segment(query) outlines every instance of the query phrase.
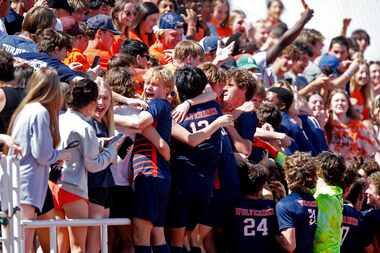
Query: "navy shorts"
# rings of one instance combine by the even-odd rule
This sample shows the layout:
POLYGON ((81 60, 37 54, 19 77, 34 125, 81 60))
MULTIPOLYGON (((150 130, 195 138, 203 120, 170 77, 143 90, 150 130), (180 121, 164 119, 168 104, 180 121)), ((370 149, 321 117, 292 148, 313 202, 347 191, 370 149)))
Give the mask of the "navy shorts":
POLYGON ((111 196, 110 207, 110 218, 132 218, 133 214, 134 195, 131 186, 114 186, 109 188, 111 196))
POLYGON ((37 208, 35 208, 37 216, 41 216, 47 213, 54 208, 53 196, 51 191, 49 187, 48 187, 46 196, 44 202, 43 207, 41 211, 37 208))
POLYGON ((109 208, 110 206, 111 199, 110 188, 101 187, 98 187, 94 188, 89 188, 88 191, 88 197, 90 202, 101 206, 105 208, 109 208))
POLYGON ((134 213, 134 217, 150 221, 156 227, 162 227, 165 225, 165 221, 167 208, 170 192, 170 180, 156 177, 140 175, 136 178, 135 183, 134 192, 135 198, 134 213))
POLYGON ((172 188, 168 214, 168 226, 172 228, 179 228, 186 227, 187 231, 192 231, 195 227, 202 219, 207 213, 207 212, 212 195, 212 181, 205 178, 202 179, 193 177, 185 182, 178 183, 172 188))
POLYGON ((202 218, 201 223, 202 224, 210 227, 217 228, 221 228, 225 226, 225 222, 229 217, 231 213, 232 207, 233 209, 234 198, 230 197, 226 197, 228 196, 220 190, 214 190, 213 196, 211 199, 209 206, 207 210, 207 214, 202 218))

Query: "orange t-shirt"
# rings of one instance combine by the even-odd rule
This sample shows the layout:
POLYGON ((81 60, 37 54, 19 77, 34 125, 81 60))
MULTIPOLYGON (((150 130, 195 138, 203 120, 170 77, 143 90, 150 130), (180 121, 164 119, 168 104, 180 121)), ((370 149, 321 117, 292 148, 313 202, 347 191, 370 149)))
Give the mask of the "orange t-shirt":
POLYGON ((90 65, 87 59, 87 58, 79 49, 73 48, 68 54, 66 58, 64 60, 64 64, 67 65, 74 62, 78 62, 82 64, 82 68, 78 71, 85 72, 90 68, 90 65))
POLYGON ((172 58, 164 53, 164 49, 156 42, 149 48, 149 52, 150 56, 151 56, 158 60, 161 65, 165 65, 170 63, 174 60, 172 58))
POLYGON ((107 70, 109 60, 112 57, 109 51, 106 51, 98 49, 93 48, 89 48, 84 51, 84 56, 85 54, 87 58, 90 65, 93 63, 95 56, 99 56, 100 58, 99 64, 102 70, 107 70))
POLYGON ((114 35, 114 38, 113 43, 111 48, 110 53, 112 56, 118 53, 122 44, 126 38, 126 36, 122 34, 123 35, 114 35))
POLYGON ((149 36, 145 34, 138 35, 135 31, 129 31, 128 35, 130 39, 137 40, 141 42, 142 42, 149 47, 150 47, 154 44, 155 40, 153 37, 150 41, 149 38, 149 36))
POLYGON ((232 30, 228 25, 224 27, 221 27, 219 22, 216 19, 212 18, 211 23, 216 27, 218 35, 221 38, 228 37, 232 35, 232 30))
POLYGON ((331 138, 329 142, 329 147, 332 152, 340 153, 346 160, 351 160, 355 157, 360 157, 358 156, 367 157, 372 154, 376 151, 376 147, 371 134, 361 121, 357 120, 350 120, 348 124, 345 124, 334 121, 332 127, 331 138))

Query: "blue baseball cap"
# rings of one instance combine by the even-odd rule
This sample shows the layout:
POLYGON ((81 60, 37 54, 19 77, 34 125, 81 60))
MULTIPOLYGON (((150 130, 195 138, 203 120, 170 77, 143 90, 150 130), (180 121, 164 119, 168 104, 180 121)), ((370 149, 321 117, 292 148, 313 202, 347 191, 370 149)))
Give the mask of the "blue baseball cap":
POLYGON ((163 14, 160 18, 158 28, 161 29, 172 29, 183 28, 184 24, 185 23, 183 18, 178 14, 174 12, 170 12, 163 14))
POLYGON ((111 31, 112 33, 120 35, 121 33, 114 28, 111 17, 107 15, 100 14, 92 17, 87 20, 87 26, 89 29, 93 29, 97 30, 99 29, 111 31))
POLYGON ((327 53, 327 54, 322 55, 320 59, 319 66, 319 67, 321 70, 327 67, 331 69, 334 75, 338 73, 338 68, 340 64, 340 60, 335 56, 327 53))
POLYGON ((218 43, 219 38, 216 36, 205 36, 200 42, 200 43, 203 48, 206 54, 217 49, 218 43))

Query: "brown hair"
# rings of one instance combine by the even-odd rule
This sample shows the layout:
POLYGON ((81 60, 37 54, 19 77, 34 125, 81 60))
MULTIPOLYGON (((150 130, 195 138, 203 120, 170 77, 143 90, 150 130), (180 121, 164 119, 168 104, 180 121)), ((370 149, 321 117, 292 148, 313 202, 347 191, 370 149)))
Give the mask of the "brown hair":
POLYGON ((329 151, 324 151, 318 155, 317 158, 318 166, 317 173, 328 185, 333 186, 338 186, 342 187, 344 182, 343 182, 346 169, 345 161, 343 157, 342 156, 329 151))
POLYGON ((246 89, 245 96, 246 101, 249 101, 255 95, 257 82, 255 78, 253 76, 248 70, 239 69, 235 69, 227 72, 227 78, 230 80, 234 80, 236 84, 240 89, 246 89))
POLYGON ((349 86, 351 95, 353 93, 355 89, 359 87, 360 89, 360 91, 365 99, 365 105, 371 112, 372 107, 373 95, 373 91, 371 85, 369 69, 369 67, 368 63, 363 61, 359 65, 359 69, 361 65, 362 66, 365 66, 367 70, 368 79, 368 83, 363 87, 360 86, 355 82, 355 78, 356 74, 358 71, 353 75, 350 81, 350 85, 349 86))
POLYGON ((51 28, 43 30, 40 34, 39 32, 38 36, 37 43, 39 51, 47 53, 51 53, 52 52, 57 48, 61 49, 65 48, 69 51, 71 50, 72 44, 71 39, 68 35, 64 33, 59 31, 55 31, 55 30, 51 28))
POLYGON ((300 58, 302 54, 301 51, 294 45, 292 44, 288 46, 281 52, 280 58, 282 56, 287 56, 293 60, 295 61, 299 59, 300 58))
POLYGON ((46 7, 38 6, 29 10, 26 14, 23 21, 22 26, 22 30, 31 34, 36 34, 48 28, 52 28, 56 21, 56 18, 53 11, 46 7))
POLYGON ((203 63, 198 66, 198 68, 199 68, 204 72, 210 85, 213 87, 215 85, 220 83, 223 84, 226 82, 227 77, 226 72, 222 69, 211 63, 203 63))
POLYGON ((321 32, 318 31, 314 29, 303 29, 297 39, 297 41, 299 41, 307 43, 313 45, 311 46, 315 46, 318 42, 323 43, 324 39, 325 39, 321 32))
POLYGON ((287 157, 284 164, 285 178, 287 182, 289 189, 293 192, 307 192, 311 189, 315 188, 317 180, 317 166, 314 158, 309 154, 296 151, 293 155, 287 157))
POLYGON ((123 96, 128 97, 134 97, 134 82, 130 73, 128 69, 124 67, 115 67, 117 68, 112 68, 108 70, 105 77, 104 82, 111 87, 113 91, 123 96))
POLYGON ((183 61, 189 56, 195 57, 199 57, 201 60, 204 56, 204 51, 200 44, 194 41, 190 40, 186 40, 178 43, 175 48, 174 53, 174 59, 181 61, 183 61))
POLYGON ((49 114, 50 122, 50 131, 53 141, 53 146, 57 147, 60 141, 59 127, 58 122, 58 117, 62 102, 62 97, 61 90, 59 84, 60 84, 58 75, 56 71, 50 68, 42 68, 34 72, 28 82, 27 93, 22 101, 13 114, 9 126, 8 133, 11 134, 17 117, 20 112, 27 104, 37 102, 44 106, 47 110, 49 114))
POLYGON ((213 0, 213 9, 214 9, 216 4, 219 3, 221 3, 227 5, 228 11, 227 10, 227 15, 226 17, 220 24, 221 27, 227 27, 229 23, 230 11, 230 5, 228 1, 229 0, 213 0))

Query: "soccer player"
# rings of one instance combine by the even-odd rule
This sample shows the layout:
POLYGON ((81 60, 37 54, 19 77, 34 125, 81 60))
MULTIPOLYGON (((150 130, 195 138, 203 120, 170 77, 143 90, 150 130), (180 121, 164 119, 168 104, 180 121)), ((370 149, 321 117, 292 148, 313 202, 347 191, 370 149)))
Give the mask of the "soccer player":
POLYGON ((253 252, 258 253, 267 253, 274 252, 276 234, 278 234, 278 225, 275 210, 275 202, 272 200, 268 200, 262 199, 262 190, 268 179, 268 173, 267 169, 261 165, 254 165, 247 163, 243 163, 239 169, 242 173, 241 180, 241 187, 243 195, 240 200, 235 203, 230 221, 230 228, 227 230, 229 234, 227 237, 229 240, 231 252, 240 253, 249 253, 253 252))
POLYGON ((368 181, 369 185, 366 191, 367 197, 367 203, 373 206, 373 209, 368 212, 365 216, 365 218, 370 226, 371 231, 373 235, 372 243, 374 248, 374 252, 380 252, 380 234, 379 230, 380 226, 380 172, 375 172, 369 176, 368 181))
MULTIPOLYGON (((181 252, 183 246, 185 234, 185 230, 193 231, 195 227, 200 221, 205 214, 211 197, 216 169, 220 158, 221 146, 221 135, 220 131, 216 131, 210 138, 197 145, 188 145, 182 142, 174 142, 174 153, 172 161, 173 185, 169 213, 169 225, 171 233, 171 242, 172 252, 181 252)), ((206 77, 202 70, 195 68, 186 67, 177 70, 175 76, 175 82, 179 97, 182 103, 201 94, 208 82, 206 77)), ((210 101, 208 102, 191 106, 184 121, 179 124, 192 133, 205 128, 215 122, 222 113, 221 109, 216 101, 210 101)), ((201 252, 199 245, 195 242, 192 242, 192 252, 201 252)), ((173 129, 173 136, 176 135, 176 126, 173 129)))
MULTIPOLYGON (((135 187, 135 208, 133 221, 134 229, 133 233, 136 253, 150 253, 151 251, 165 253, 169 252, 164 235, 164 229, 166 210, 169 196, 170 186, 170 174, 169 163, 161 155, 157 150, 154 145, 141 135, 137 135, 134 146, 132 162, 133 175, 135 187), (151 248, 151 240, 154 244, 151 248)), ((148 126, 153 125, 161 137, 169 144, 170 140, 172 127, 171 108, 169 103, 166 99, 173 88, 173 77, 170 71, 162 67, 156 67, 150 69, 144 77, 145 81, 144 88, 144 95, 150 107, 145 111, 142 111, 137 117, 125 116, 118 116, 127 124, 123 127, 130 127, 138 129, 143 129, 148 126)))
POLYGON ((345 162, 342 156, 326 151, 317 156, 318 167, 317 171, 318 177, 316 192, 313 196, 317 199, 318 209, 317 225, 314 243, 314 253, 335 253, 340 252, 340 246, 342 235, 343 209, 343 191, 341 187, 343 183, 344 174, 346 169, 345 162))
POLYGON ((354 174, 353 177, 347 176, 344 178, 352 178, 351 180, 349 179, 347 183, 345 194, 345 202, 343 206, 343 232, 340 253, 363 252, 372 252, 371 249, 372 236, 369 225, 362 215, 361 211, 363 202, 365 198, 365 192, 367 184, 365 179, 361 178, 354 174))
POLYGON ((313 253, 313 243, 316 226, 317 212, 317 203, 313 196, 311 191, 315 188, 317 180, 317 169, 315 161, 309 153, 303 153, 297 152, 286 158, 284 168, 286 181, 291 192, 288 196, 280 200, 276 206, 276 212, 280 231, 288 243, 287 252, 305 253, 313 253))

